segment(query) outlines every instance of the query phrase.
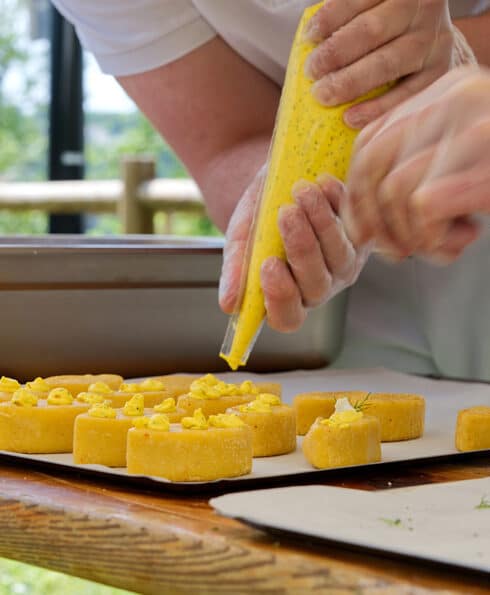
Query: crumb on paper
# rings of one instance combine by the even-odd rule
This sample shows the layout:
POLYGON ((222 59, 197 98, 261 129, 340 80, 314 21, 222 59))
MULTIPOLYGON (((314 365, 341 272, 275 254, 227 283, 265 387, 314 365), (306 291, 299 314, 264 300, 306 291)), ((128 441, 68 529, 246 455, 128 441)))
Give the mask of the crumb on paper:
POLYGON ((400 518, 392 519, 380 517, 379 520, 385 523, 390 526, 401 526, 402 524, 402 522, 400 518))
POLYGON ((490 509, 490 498, 485 495, 483 496, 482 496, 480 501, 479 504, 474 507, 476 509, 490 509))

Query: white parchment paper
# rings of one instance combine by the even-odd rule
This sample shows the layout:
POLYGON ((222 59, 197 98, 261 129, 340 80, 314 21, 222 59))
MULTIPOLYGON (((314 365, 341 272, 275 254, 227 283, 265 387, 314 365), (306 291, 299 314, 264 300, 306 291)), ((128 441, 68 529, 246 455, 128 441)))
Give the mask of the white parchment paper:
MULTIPOLYGON (((490 405, 490 385, 471 383, 433 380, 381 369, 362 370, 331 370, 299 371, 273 374, 227 373, 218 376, 229 382, 238 382, 248 378, 257 381, 275 381, 283 383, 283 401, 290 404, 294 396, 300 392, 319 391, 364 390, 376 392, 403 392, 422 394, 426 399, 426 419, 425 434, 421 439, 391 443, 383 443, 382 448, 382 462, 378 464, 451 455, 460 456, 454 445, 454 436, 457 413, 462 408, 478 405, 490 405)), ((301 448, 301 438, 295 453, 280 456, 254 459, 252 473, 238 478, 221 480, 212 483, 244 482, 307 473, 326 473, 312 468, 304 458, 301 448)), ((71 454, 45 455, 21 455, 0 451, 3 455, 40 461, 101 472, 111 475, 127 476, 125 468, 110 468, 97 465, 75 465, 71 454)), ((154 482, 169 483, 165 478, 150 478, 154 482)), ((184 486, 190 484, 178 484, 184 486)))
POLYGON ((234 493, 212 499, 211 503, 219 513, 264 527, 288 531, 317 538, 455 565, 490 573, 490 478, 477 479, 371 492, 326 486, 301 486, 234 493))

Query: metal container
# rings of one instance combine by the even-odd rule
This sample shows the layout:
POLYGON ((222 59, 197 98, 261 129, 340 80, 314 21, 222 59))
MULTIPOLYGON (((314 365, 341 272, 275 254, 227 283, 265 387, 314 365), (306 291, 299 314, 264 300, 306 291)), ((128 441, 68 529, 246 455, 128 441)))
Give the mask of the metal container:
MULTIPOLYGON (((222 240, 202 238, 195 239, 151 236, 96 238, 72 236, 0 237, 0 373, 24 380, 61 373, 115 372, 127 377, 160 374, 178 371, 197 372, 226 370, 226 364, 218 356, 228 319, 218 307, 218 286, 222 256, 222 240)), ((344 322, 345 298, 341 296, 325 306, 311 311, 301 331, 284 336, 265 327, 246 369, 257 371, 272 371, 325 366, 338 349, 344 322)))

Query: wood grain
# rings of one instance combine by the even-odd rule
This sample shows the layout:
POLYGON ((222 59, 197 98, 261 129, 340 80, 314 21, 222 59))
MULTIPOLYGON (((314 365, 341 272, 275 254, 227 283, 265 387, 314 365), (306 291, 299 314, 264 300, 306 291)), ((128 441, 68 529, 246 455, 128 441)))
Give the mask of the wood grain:
MULTIPOLYGON (((217 516, 207 504, 207 497, 184 497, 162 492, 141 492, 105 482, 83 479, 74 474, 54 475, 2 463, 0 467, 0 555, 146 594, 223 593, 237 594, 326 593, 373 595, 420 593, 489 593, 490 583, 483 577, 370 555, 350 552, 339 548, 299 543, 287 538, 278 539, 233 520, 217 516)), ((490 456, 476 456, 459 463, 405 465, 374 473, 339 473, 329 484, 370 490, 444 481, 490 476, 490 456)))

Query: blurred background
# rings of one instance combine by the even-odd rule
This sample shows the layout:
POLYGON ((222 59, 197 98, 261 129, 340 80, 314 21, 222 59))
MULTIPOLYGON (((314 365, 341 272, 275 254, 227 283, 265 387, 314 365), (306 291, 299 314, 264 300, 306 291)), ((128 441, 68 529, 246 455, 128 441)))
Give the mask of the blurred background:
POLYGON ((92 56, 82 51, 72 27, 66 23, 47 0, 0 0, 0 206, 0 234, 85 233, 93 235, 148 232, 187 235, 220 235, 205 214, 199 193, 179 160, 138 111, 113 78, 102 74, 92 56), (47 180, 86 180, 69 185, 46 185, 47 180), (130 172, 125 172, 122 163, 125 158, 131 160, 130 172), (133 213, 131 225, 124 218, 128 210, 133 213), (139 195, 139 182, 147 182, 139 195), (123 198, 131 202, 130 206, 122 204, 123 198), (141 216, 133 216, 137 208, 141 216))

